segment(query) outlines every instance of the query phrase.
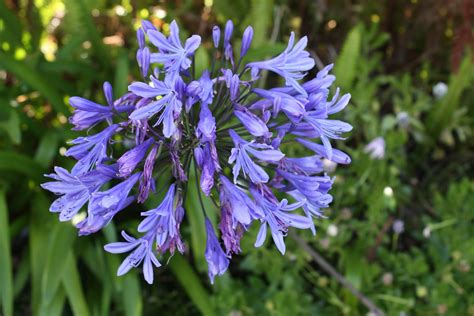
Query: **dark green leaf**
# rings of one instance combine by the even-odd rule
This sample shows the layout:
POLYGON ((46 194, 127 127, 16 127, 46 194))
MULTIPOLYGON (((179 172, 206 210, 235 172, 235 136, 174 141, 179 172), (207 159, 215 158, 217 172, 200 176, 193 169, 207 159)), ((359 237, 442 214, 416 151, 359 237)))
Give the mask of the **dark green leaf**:
POLYGON ((0 151, 0 171, 8 171, 17 172, 32 178, 36 180, 41 181, 42 179, 43 167, 33 160, 27 156, 15 152, 5 151, 0 151))
POLYGON ((210 316, 215 315, 215 313, 212 306, 213 306, 208 293, 201 283, 199 278, 188 262, 184 258, 183 256, 178 255, 173 257, 170 261, 170 267, 178 280, 181 284, 183 288, 189 296, 193 302, 203 315, 210 316))

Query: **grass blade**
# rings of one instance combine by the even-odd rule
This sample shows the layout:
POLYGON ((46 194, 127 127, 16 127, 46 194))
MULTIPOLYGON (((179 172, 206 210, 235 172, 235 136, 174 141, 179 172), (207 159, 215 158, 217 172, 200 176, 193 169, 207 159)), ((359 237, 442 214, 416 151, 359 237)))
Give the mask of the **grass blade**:
POLYGON ((119 98, 121 95, 125 94, 128 90, 128 84, 129 64, 128 57, 125 51, 121 51, 119 56, 117 60, 115 76, 114 83, 114 94, 115 98, 119 98))
POLYGON ((142 315, 143 305, 141 295, 140 283, 137 274, 134 272, 130 272, 123 277, 123 281, 122 298, 124 306, 125 315, 130 316, 135 316, 142 315))
POLYGON ((90 315, 85 298, 81 283, 79 272, 77 268, 76 263, 75 257, 72 251, 70 251, 65 263, 65 267, 63 272, 62 279, 63 284, 67 297, 72 309, 74 315, 86 316, 90 315))
POLYGON ((49 231, 51 228, 51 223, 52 217, 47 210, 49 207, 49 203, 44 194, 37 194, 32 202, 32 210, 30 220, 29 239, 29 243, 31 278, 32 315, 38 315, 41 302, 41 279, 46 259, 44 255, 44 248, 48 243, 49 231))
POLYGON ((13 286, 12 261, 10 247, 9 225, 8 216, 8 210, 6 202, 6 196, 4 189, 0 187, 0 295, 3 315, 8 316, 13 315, 13 286))
POLYGON ((65 269, 66 254, 70 251, 75 240, 75 234, 71 224, 61 223, 58 222, 51 234, 49 245, 46 256, 46 262, 43 274, 42 283, 42 299, 44 303, 48 304, 52 302, 57 293, 63 273, 65 269))
POLYGON ((449 88, 447 94, 442 99, 440 103, 430 112, 430 116, 428 118, 428 128, 431 132, 430 135, 436 140, 440 134, 450 123, 456 110, 460 107, 460 103, 462 94, 467 87, 469 87, 474 78, 473 74, 474 70, 474 64, 471 60, 471 54, 467 54, 462 62, 458 72, 451 75, 449 82, 449 88))
POLYGON ((183 256, 177 255, 170 260, 170 267, 176 277, 181 284, 183 288, 191 299, 195 305, 201 312, 204 315, 208 316, 215 315, 210 298, 206 290, 201 283, 199 278, 188 262, 184 258, 183 256))
POLYGON ((29 157, 15 152, 9 151, 0 151, 0 171, 10 171, 17 172, 34 179, 40 181, 44 180, 42 176, 42 172, 44 168, 29 157))
POLYGON ((59 141, 58 133, 51 131, 47 131, 41 139, 35 154, 34 160, 39 164, 45 168, 49 166, 54 158, 57 152, 59 141))
POLYGON ((196 265, 200 271, 204 271, 206 268, 206 264, 204 256, 206 241, 206 234, 204 222, 204 216, 199 201, 199 192, 200 188, 197 187, 195 169, 191 165, 187 189, 187 194, 185 202, 186 217, 189 221, 191 233, 191 247, 196 265))
POLYGON ((350 89, 355 78, 357 73, 357 67, 361 53, 361 41, 362 43, 361 27, 357 24, 349 33, 344 43, 339 56, 338 57, 334 67, 334 75, 337 77, 336 82, 339 87, 346 89, 350 89))

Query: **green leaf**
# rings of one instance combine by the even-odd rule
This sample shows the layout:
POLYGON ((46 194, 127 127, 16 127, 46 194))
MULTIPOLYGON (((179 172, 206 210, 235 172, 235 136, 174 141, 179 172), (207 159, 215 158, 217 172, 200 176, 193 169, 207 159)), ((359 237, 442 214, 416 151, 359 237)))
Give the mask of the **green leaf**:
POLYGON ((140 285, 136 272, 128 272, 123 278, 122 300, 124 305, 125 315, 129 316, 142 315, 143 304, 142 301, 140 285))
POLYGON ((350 89, 355 78, 357 73, 357 68, 359 61, 361 53, 361 38, 362 40, 361 31, 361 25, 356 25, 349 33, 342 47, 341 52, 336 61, 334 68, 334 73, 336 77, 336 81, 337 85, 345 89, 350 89))
POLYGON ((17 153, 9 151, 0 151, 0 171, 8 171, 17 172, 39 181, 43 180, 42 179, 42 173, 44 168, 36 162, 27 156, 17 153))
POLYGON ((245 60, 261 60, 266 58, 269 56, 274 56, 284 51, 287 45, 286 44, 278 43, 274 43, 276 44, 272 44, 263 46, 256 48, 251 47, 249 51, 245 57, 245 60))
POLYGON ((119 57, 117 61, 115 76, 114 85, 114 93, 115 99, 125 94, 128 90, 128 84, 129 64, 128 57, 125 51, 121 51, 119 57))
POLYGON ((42 281, 42 299, 43 303, 50 304, 57 293, 65 266, 66 255, 72 247, 76 236, 74 229, 70 223, 57 223, 54 228, 54 229, 50 234, 50 240, 47 246, 46 257, 46 261, 42 281))
POLYGON ((21 23, 15 14, 10 10, 8 8, 5 1, 0 1, 0 21, 4 27, 0 29, 0 42, 6 42, 10 44, 14 47, 17 46, 21 46, 21 42, 22 28, 21 23))
POLYGON ((191 166, 187 188, 187 193, 185 203, 186 214, 189 221, 191 233, 191 249, 192 249, 196 265, 200 271, 204 271, 207 267, 204 255, 206 243, 205 219, 199 201, 199 191, 200 189, 196 183, 195 167, 191 166))
POLYGON ((12 265, 12 261, 10 247, 9 225, 8 216, 8 210, 6 202, 6 196, 4 189, 0 187, 0 295, 3 315, 8 316, 13 315, 13 286, 12 265))
POLYGON ((36 151, 35 155, 34 160, 43 167, 46 168, 50 165, 55 156, 57 152, 59 141, 58 133, 55 131, 47 131, 42 137, 36 151))
POLYGON ((33 315, 40 315, 41 295, 41 282, 46 259, 45 250, 49 244, 50 232, 56 219, 48 212, 49 202, 44 193, 38 193, 31 202, 31 214, 29 228, 29 252, 31 276, 31 293, 32 298, 31 305, 33 315))
POLYGON ((264 46, 269 40, 268 33, 272 23, 273 0, 251 0, 251 23, 254 30, 254 34, 252 42, 252 46, 257 47, 264 46))
MULTIPOLYGON (((20 121, 19 117, 16 111, 11 107, 6 105, 1 105, 2 111, 6 110, 5 116, 6 116, 5 120, 1 119, 0 122, 0 129, 4 130, 14 144, 20 144, 21 140, 21 136, 20 121)), ((2 116, 3 119, 3 115, 2 116)))
POLYGON ((92 48, 95 54, 98 58, 102 67, 110 67, 110 58, 109 49, 103 43, 101 35, 98 31, 97 25, 94 22, 90 13, 91 9, 88 5, 84 0, 64 0, 67 10, 66 20, 67 20, 69 32, 75 35, 78 35, 88 40, 92 43, 92 48))
POLYGON ((64 263, 65 267, 64 272, 63 270, 62 280, 67 297, 72 309, 74 315, 86 316, 90 315, 85 298, 82 287, 79 272, 77 268, 74 255, 72 251, 70 251, 64 263))
POLYGON ((14 298, 17 298, 19 294, 23 291, 28 281, 30 276, 29 259, 29 255, 27 250, 26 249, 26 253, 21 257, 22 259, 19 264, 19 265, 16 269, 16 271, 13 285, 14 291, 14 298))
POLYGON ((210 59, 208 53, 205 49, 200 49, 196 51, 195 60, 195 76, 196 78, 200 77, 202 73, 204 70, 209 68, 210 63, 210 59))
POLYGON ((200 310, 203 315, 210 316, 215 315, 210 297, 207 291, 201 283, 199 278, 188 262, 181 256, 178 255, 173 257, 170 261, 170 267, 176 277, 197 308, 200 310))
POLYGON ((34 69, 32 69, 24 62, 15 60, 15 59, 8 55, 7 55, 0 51, 0 67, 2 67, 8 71, 14 74, 25 83, 40 92, 43 96, 49 100, 54 108, 58 113, 62 113, 66 114, 70 112, 63 102, 61 95, 54 87, 49 84, 47 80, 42 76, 34 69))
POLYGON ((65 301, 65 293, 61 286, 58 290, 58 292, 55 296, 53 300, 50 304, 45 304, 43 301, 40 307, 39 316, 59 316, 63 314, 64 313, 62 313, 65 301))
POLYGON ((469 87, 474 79, 474 64, 471 60, 471 54, 466 54, 457 73, 453 73, 450 77, 447 94, 441 99, 440 103, 436 104, 430 113, 427 124, 432 138, 436 140, 444 129, 449 126, 456 110, 461 106, 461 98, 462 94, 467 87, 469 87))

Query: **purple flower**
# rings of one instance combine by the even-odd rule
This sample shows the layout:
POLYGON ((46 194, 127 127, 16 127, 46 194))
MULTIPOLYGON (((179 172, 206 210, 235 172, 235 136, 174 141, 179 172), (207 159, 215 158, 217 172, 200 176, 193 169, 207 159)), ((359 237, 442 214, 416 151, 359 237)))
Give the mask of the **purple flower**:
MULTIPOLYGON (((313 151, 319 155, 328 159, 329 159, 329 157, 323 145, 318 144, 304 139, 298 139, 296 140, 309 149, 313 151)), ((345 153, 337 149, 332 148, 332 156, 330 160, 339 164, 350 164, 351 162, 351 158, 345 153)))
POLYGON ((231 256, 232 253, 237 254, 241 253, 240 241, 246 229, 242 224, 236 223, 233 219, 232 213, 233 211, 231 205, 227 203, 228 204, 221 204, 221 220, 219 224, 219 228, 222 234, 222 238, 226 251, 227 256, 231 256))
POLYGON ((308 176, 285 171, 280 169, 277 169, 278 174, 280 175, 291 184, 291 188, 298 190, 309 202, 316 206, 321 207, 327 207, 330 202, 332 201, 332 197, 328 193, 334 180, 327 176, 308 176))
POLYGON ((66 170, 60 167, 54 167, 56 174, 45 175, 57 181, 54 181, 41 184, 42 188, 50 191, 57 195, 62 195, 53 202, 50 208, 50 212, 60 213, 59 220, 62 221, 68 221, 87 203, 92 193, 96 192, 102 185, 112 179, 113 174, 96 170, 77 176, 70 173, 66 170))
POLYGON ((300 81, 315 63, 306 50, 307 40, 305 36, 295 44, 295 35, 291 33, 287 49, 272 59, 247 63, 242 70, 241 63, 248 53, 254 33, 251 25, 244 30, 240 48, 240 58, 234 64, 233 23, 229 19, 222 33, 220 27, 214 27, 212 33, 214 59, 209 70, 192 65, 202 38, 192 34, 183 44, 175 20, 170 25, 170 34, 166 38, 150 21, 144 21, 137 33, 138 47, 136 57, 141 79, 130 84, 128 92, 114 100, 112 86, 104 83, 105 106, 79 97, 70 98, 75 109, 71 121, 76 129, 95 129, 89 135, 75 139, 66 154, 79 160, 70 172, 55 167, 56 174, 47 175, 54 180, 41 185, 58 196, 49 210, 60 213, 60 221, 70 219, 87 204, 87 217, 76 225, 80 236, 98 232, 133 201, 146 206, 156 197, 156 187, 169 186, 163 200, 154 208, 141 212, 142 217, 137 229, 143 236, 134 238, 122 232, 125 241, 106 245, 105 250, 114 253, 129 253, 117 272, 121 275, 143 263, 143 274, 148 283, 153 283, 153 265, 160 266, 156 256, 184 252, 185 246, 180 233, 180 227, 186 212, 204 212, 207 235, 205 257, 208 263, 211 282, 227 270, 231 255, 241 253, 241 239, 254 222, 261 222, 255 246, 263 245, 269 228, 274 242, 281 253, 285 252, 284 238, 291 227, 317 232, 313 219, 323 217, 323 210, 333 201, 329 191, 334 180, 325 174, 328 164, 349 164, 349 155, 333 147, 332 139, 340 140, 352 127, 348 123, 328 118, 346 107, 351 94, 340 95, 339 89, 333 86, 336 77, 330 74, 333 65, 328 65, 305 83, 300 81), (195 205, 187 210, 183 207, 190 185, 197 185, 188 179, 191 170, 195 171, 193 178, 198 179, 198 200, 205 194, 220 208, 218 223, 221 235, 219 240, 207 216, 205 206, 197 201, 187 201, 186 205, 195 205), (268 83, 285 82, 284 86, 272 86, 262 90, 259 75, 262 70, 270 71, 274 77, 268 83), (305 147, 314 152, 308 156, 291 156, 305 147), (294 203, 287 202, 288 195, 294 203))
POLYGON ((276 73, 285 79, 287 86, 291 86, 303 96, 307 96, 307 93, 297 81, 300 80, 305 76, 305 72, 313 68, 315 63, 307 51, 304 50, 307 44, 307 37, 302 38, 294 45, 295 36, 292 31, 287 48, 283 53, 269 60, 250 63, 246 66, 252 69, 252 76, 257 77, 258 72, 261 70, 268 70, 276 73))
POLYGON ((212 114, 207 104, 201 104, 201 109, 196 133, 198 138, 203 142, 212 142, 215 140, 216 124, 215 119, 212 114))
POLYGON ((248 227, 252 220, 262 218, 264 214, 260 208, 240 189, 226 178, 225 176, 221 175, 220 178, 221 182, 220 191, 220 201, 222 206, 229 205, 229 209, 233 212, 231 213, 232 219, 232 226, 234 230, 238 223, 248 227))
POLYGON ((276 163, 281 160, 285 155, 278 150, 274 150, 272 146, 254 142, 247 142, 239 136, 231 129, 229 133, 233 141, 235 146, 231 151, 231 155, 229 159, 229 163, 235 163, 233 168, 234 182, 237 183, 237 179, 241 170, 243 171, 244 177, 248 176, 253 183, 268 183, 269 177, 262 167, 257 164, 250 158, 249 154, 251 154, 260 161, 265 162, 276 163))
POLYGON ((308 175, 321 173, 323 170, 323 163, 321 160, 320 156, 314 155, 316 156, 311 156, 299 158, 290 158, 284 157, 280 162, 280 168, 293 172, 308 175))
POLYGON ((100 163, 107 158, 107 145, 111 136, 117 132, 118 125, 114 124, 105 129, 101 132, 92 136, 83 137, 79 137, 71 142, 74 146, 70 148, 66 151, 66 156, 71 156, 78 160, 78 161, 71 171, 72 174, 77 175, 83 174, 89 171, 96 163, 100 163))
POLYGON ((150 138, 139 145, 135 147, 128 151, 118 159, 119 173, 118 175, 121 177, 128 177, 135 169, 138 163, 142 161, 145 156, 147 151, 150 146, 154 141, 152 138, 150 138))
POLYGON ((205 257, 208 264, 208 274, 212 285, 214 283, 214 279, 216 275, 223 275, 227 269, 229 264, 229 260, 220 245, 211 223, 206 217, 205 223, 207 236, 207 240, 205 253, 205 257))
POLYGON ((152 101, 146 105, 139 108, 132 112, 129 119, 136 120, 147 119, 164 109, 154 126, 163 123, 163 133, 165 137, 169 138, 175 133, 177 128, 175 120, 179 115, 182 107, 182 103, 178 98, 174 89, 177 83, 176 79, 167 76, 164 81, 160 81, 151 76, 153 86, 140 82, 133 83, 129 86, 129 90, 140 97, 149 98, 162 97, 155 101, 152 101))
POLYGON ((108 106, 104 106, 80 97, 71 97, 69 101, 71 105, 75 110, 69 120, 74 126, 73 130, 83 130, 91 127, 101 122, 106 121, 110 123, 115 111, 117 113, 129 112, 133 107, 126 104, 122 104, 121 100, 114 101, 112 87, 109 82, 105 82, 103 86, 104 93, 108 106))
POLYGON ((252 91, 264 99, 258 101, 254 103, 251 107, 252 110, 262 110, 270 108, 274 109, 273 110, 273 116, 276 117, 280 111, 283 111, 289 119, 293 122, 298 123, 305 114, 306 112, 305 107, 303 101, 299 100, 292 96, 278 91, 270 90, 259 89, 255 89, 252 91))
POLYGON ((217 160, 214 159, 210 142, 206 143, 203 148, 199 147, 195 148, 194 153, 196 158, 196 162, 200 169, 201 169, 200 186, 205 195, 209 196, 212 189, 214 185, 214 175, 216 171, 220 171, 220 166, 217 160))
POLYGON ((147 34, 150 40, 159 50, 159 53, 151 53, 151 62, 164 64, 166 69, 171 73, 177 73, 181 70, 185 70, 189 68, 191 64, 191 57, 199 46, 200 46, 201 40, 200 36, 194 35, 187 39, 183 48, 179 35, 179 29, 176 22, 172 21, 170 25, 170 35, 167 39, 161 32, 154 30, 148 30, 147 34))
POLYGON ((385 156, 385 141, 383 137, 378 137, 374 139, 371 142, 365 146, 364 151, 365 153, 369 154, 372 159, 377 160, 383 159, 385 156))
POLYGON ((312 219, 313 217, 324 218, 325 218, 320 208, 321 207, 316 206, 309 202, 306 198, 300 191, 296 190, 292 191, 289 191, 288 194, 294 198, 297 202, 303 203, 302 207, 306 216, 307 216, 310 221, 311 219, 312 226, 311 224, 310 228, 314 236, 316 233, 316 229, 312 219))
POLYGON ((292 211, 299 208, 305 203, 299 202, 292 204, 288 204, 288 202, 285 198, 281 202, 276 198, 268 187, 264 186, 260 188, 251 188, 252 195, 265 214, 264 218, 261 220, 262 224, 255 243, 255 247, 261 247, 266 239, 267 229, 269 225, 273 240, 279 251, 284 255, 286 248, 284 241, 284 237, 287 233, 289 226, 301 229, 310 229, 313 225, 312 221, 307 217, 290 213, 292 211))
POLYGON ((140 173, 135 173, 134 175, 117 185, 106 191, 100 192, 94 192, 91 196, 88 207, 88 217, 78 224, 79 232, 80 235, 87 235, 96 232, 108 224, 115 215, 117 213, 129 205, 136 197, 128 196, 131 190, 141 175, 140 173))
POLYGON ((172 244, 178 246, 178 250, 182 253, 184 251, 179 232, 179 228, 182 218, 181 205, 179 202, 175 204, 175 184, 172 184, 163 200, 157 208, 156 208, 140 214, 146 218, 138 225, 138 231, 143 233, 148 232, 152 232, 155 237, 158 250, 166 250, 164 246, 172 244))
POLYGON ((340 136, 342 133, 351 131, 353 127, 349 124, 338 120, 330 120, 322 118, 318 118, 318 115, 312 115, 310 114, 305 116, 305 120, 312 125, 320 137, 325 149, 327 157, 330 161, 332 159, 333 151, 330 141, 330 139, 336 139, 343 140, 346 139, 340 136))
POLYGON ((148 234, 141 238, 137 239, 134 238, 122 231, 122 235, 126 242, 116 242, 105 245, 104 248, 107 252, 115 254, 120 253, 124 253, 132 251, 125 259, 119 267, 117 273, 118 276, 124 275, 132 268, 137 268, 143 261, 143 271, 145 279, 149 284, 153 284, 153 265, 160 267, 161 265, 153 252, 153 241, 152 234, 148 234))
POLYGON ((140 180, 139 193, 137 200, 140 204, 146 201, 149 195, 150 190, 155 192, 155 181, 153 177, 154 164, 159 154, 159 146, 154 145, 150 151, 145 161, 144 170, 142 176, 140 180))
POLYGON ((240 79, 238 75, 233 73, 230 69, 225 69, 227 70, 223 71, 223 76, 225 80, 227 88, 229 89, 230 95, 230 100, 233 101, 237 101, 238 97, 240 97, 239 92, 239 90, 241 83, 240 79))
POLYGON ((236 104, 234 106, 234 113, 240 121, 253 136, 269 138, 273 134, 269 130, 265 122, 246 108, 236 104))
POLYGON ((338 120, 331 120, 327 119, 328 115, 336 113, 345 108, 350 99, 350 95, 346 93, 338 102, 338 92, 331 101, 327 103, 324 101, 318 102, 314 102, 309 112, 304 116, 304 120, 313 126, 316 132, 317 132, 323 143, 328 159, 331 160, 333 152, 329 139, 338 139, 343 140, 344 138, 340 136, 342 133, 351 131, 353 127, 349 124, 338 120))

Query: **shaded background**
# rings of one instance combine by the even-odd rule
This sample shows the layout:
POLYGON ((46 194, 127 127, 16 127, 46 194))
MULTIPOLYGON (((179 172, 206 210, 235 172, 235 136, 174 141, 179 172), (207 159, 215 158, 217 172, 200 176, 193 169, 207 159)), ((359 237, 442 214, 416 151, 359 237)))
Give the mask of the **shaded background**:
MULTIPOLYGON (((121 258, 102 251, 103 244, 117 239, 116 231, 137 226, 134 217, 122 217, 102 233, 78 239, 71 224, 58 222, 57 216, 48 212, 53 196, 41 190, 42 174, 50 171, 53 165, 71 167, 72 161, 63 157, 67 140, 75 138, 66 119, 72 112, 67 100, 70 96, 79 95, 97 101, 103 101, 102 81, 110 80, 119 96, 134 78, 140 78, 135 60, 136 41, 135 32, 142 19, 147 18, 166 32, 171 20, 177 18, 184 34, 197 33, 206 39, 196 58, 202 70, 210 65, 210 31, 214 24, 223 25, 230 17, 236 26, 235 38, 239 38, 247 25, 252 24, 255 31, 250 58, 264 58, 274 55, 285 48, 290 31, 310 38, 308 48, 320 67, 335 61, 336 84, 352 95, 352 103, 340 117, 355 126, 349 140, 337 146, 350 154, 353 162, 350 166, 327 166, 329 173, 338 175, 332 193, 335 198, 326 220, 317 222, 318 232, 314 238, 309 231, 298 232, 299 239, 321 256, 350 283, 389 315, 474 315, 474 238, 473 234, 474 204, 474 66, 472 61, 474 8, 473 0, 350 1, 220 0, 145 1, 139 0, 0 0, 0 302, 4 315, 138 315, 142 314, 195 315, 367 315, 368 308, 326 271, 302 245, 287 237, 288 251, 283 258, 269 241, 263 248, 253 249, 256 232, 253 227, 243 240, 243 254, 233 258, 229 271, 210 287, 203 258, 205 236, 186 222, 181 226, 189 248, 184 256, 177 255, 157 271, 155 285, 147 286, 137 270, 119 279, 114 275, 121 258), (376 152, 365 147, 378 138, 376 152)), ((278 83, 270 75, 267 85, 278 83)))

